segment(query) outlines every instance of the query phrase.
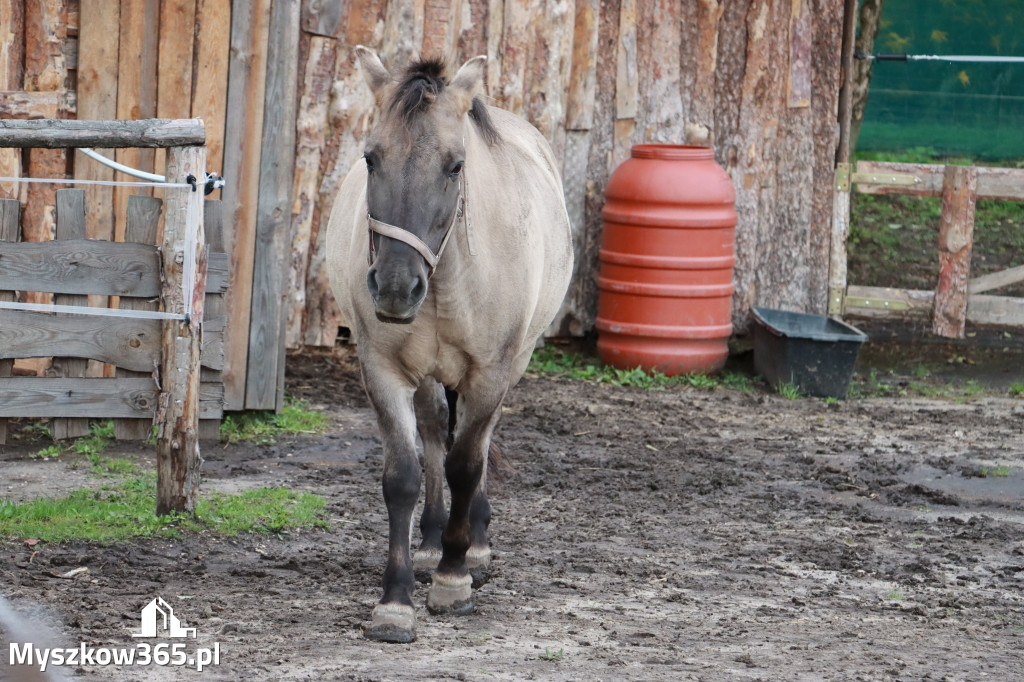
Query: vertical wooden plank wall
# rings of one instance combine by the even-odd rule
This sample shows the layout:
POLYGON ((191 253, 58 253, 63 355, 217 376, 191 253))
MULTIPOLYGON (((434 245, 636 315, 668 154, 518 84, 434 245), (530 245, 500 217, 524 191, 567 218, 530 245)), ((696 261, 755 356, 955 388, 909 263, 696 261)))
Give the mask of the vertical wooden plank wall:
MULTIPOLYGON (((0 198, 0 241, 6 241, 15 242, 20 240, 21 224, 21 205, 17 199, 8 199, 0 198)), ((14 360, 0 360, 0 377, 11 377, 13 368, 14 360)), ((7 433, 7 419, 3 417, 0 421, 0 444, 6 443, 7 433)), ((15 294, 11 291, 0 291, 0 301, 10 302, 15 300, 15 294)))
MULTIPOLYGON (((0 90, 16 90, 22 88, 24 56, 24 0, 0 0, 0 90)), ((16 149, 0 149, 0 177, 21 177, 21 151, 16 149)), ((0 199, 18 199, 20 186, 15 183, 0 183, 0 199)))

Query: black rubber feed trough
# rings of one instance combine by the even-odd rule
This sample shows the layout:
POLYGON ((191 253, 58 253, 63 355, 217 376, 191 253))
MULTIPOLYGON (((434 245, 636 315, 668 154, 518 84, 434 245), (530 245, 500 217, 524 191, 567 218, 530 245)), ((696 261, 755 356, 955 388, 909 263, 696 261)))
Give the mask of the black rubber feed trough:
POLYGON ((823 316, 798 313, 765 308, 753 308, 754 324, 754 350, 755 370, 775 388, 784 383, 793 385, 806 396, 846 398, 851 378, 861 344, 868 339, 867 335, 850 325, 823 316))

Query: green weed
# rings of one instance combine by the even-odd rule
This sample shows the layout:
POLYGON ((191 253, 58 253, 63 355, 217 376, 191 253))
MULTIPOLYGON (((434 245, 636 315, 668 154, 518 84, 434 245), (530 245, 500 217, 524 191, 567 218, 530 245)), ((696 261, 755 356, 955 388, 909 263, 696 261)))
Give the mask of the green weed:
POLYGON ((307 402, 288 397, 280 414, 267 411, 226 415, 220 427, 220 440, 230 443, 246 441, 262 444, 273 443, 278 435, 315 434, 324 432, 327 427, 327 417, 321 413, 310 410, 307 402))
POLYGON ((537 658, 541 660, 557 663, 562 662, 565 648, 561 648, 556 651, 546 648, 545 647, 545 652, 537 658))
POLYGON ((798 387, 793 382, 782 382, 776 386, 776 392, 783 397, 790 400, 796 400, 801 397, 801 393, 798 387))
POLYGON ((114 429, 112 420, 104 423, 94 422, 89 425, 89 435, 75 439, 71 446, 71 450, 76 453, 85 455, 89 457, 96 455, 108 446, 110 442, 114 437, 114 429))
POLYGON ((838 398, 831 396, 823 398, 824 404, 828 406, 835 406, 840 404, 840 400, 838 398))
POLYGON ((887 598, 891 600, 904 601, 908 598, 900 590, 894 589, 887 594, 887 598))
POLYGON ((155 474, 134 477, 96 489, 80 489, 60 498, 43 498, 21 503, 0 499, 0 538, 35 538, 46 541, 89 540, 103 543, 116 542, 135 537, 180 537, 182 533, 207 531, 229 536, 244 532, 270 533, 289 528, 324 527, 324 499, 316 495, 279 488, 262 488, 235 495, 216 493, 200 498, 195 518, 178 515, 163 517, 155 516, 155 474))
POLYGON ((981 477, 988 478, 1002 478, 1009 477, 1011 473, 1011 468, 1008 466, 1000 466, 993 469, 989 469, 984 467, 981 470, 981 477))
POLYGON ((1021 398, 1019 397, 1024 397, 1024 382, 1015 382, 1011 384, 1009 390, 1009 394, 1014 397, 1021 398))
POLYGON ((31 458, 36 459, 47 459, 59 457, 62 453, 62 449, 60 445, 54 444, 42 449, 37 452, 30 455, 31 458))

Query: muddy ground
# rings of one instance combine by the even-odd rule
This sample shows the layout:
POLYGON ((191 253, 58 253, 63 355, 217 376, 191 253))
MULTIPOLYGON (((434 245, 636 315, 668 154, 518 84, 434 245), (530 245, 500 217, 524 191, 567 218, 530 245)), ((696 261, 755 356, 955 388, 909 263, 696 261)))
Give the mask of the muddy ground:
MULTIPOLYGON (((417 590, 419 640, 411 645, 381 645, 360 636, 378 594, 386 550, 386 520, 379 487, 380 445, 350 357, 337 355, 289 359, 289 390, 330 414, 330 433, 262 446, 205 444, 205 486, 230 490, 276 483, 325 495, 331 529, 226 539, 208 536, 101 547, 81 544, 28 546, 17 542, 4 545, 0 563, 1 590, 29 621, 50 626, 63 646, 134 646, 141 606, 159 594, 198 635, 187 647, 220 645, 221 664, 202 673, 203 679, 516 680, 1022 680, 1024 636, 1024 399, 987 397, 967 402, 913 398, 860 399, 832 406, 815 399, 789 400, 756 388, 752 391, 674 389, 654 392, 549 378, 527 378, 509 395, 499 438, 515 469, 492 499, 493 578, 475 594, 476 612, 466 617, 432 617, 422 608, 426 589, 417 590), (82 565, 90 571, 75 578, 53 577, 82 565)), ((22 499, 83 475, 58 462, 38 462, 9 446, 0 465, 8 470, 4 495, 22 499)), ((89 667, 70 671, 93 680, 198 679, 197 673, 179 668, 89 667)), ((152 457, 151 450, 118 446, 119 455, 152 457)))

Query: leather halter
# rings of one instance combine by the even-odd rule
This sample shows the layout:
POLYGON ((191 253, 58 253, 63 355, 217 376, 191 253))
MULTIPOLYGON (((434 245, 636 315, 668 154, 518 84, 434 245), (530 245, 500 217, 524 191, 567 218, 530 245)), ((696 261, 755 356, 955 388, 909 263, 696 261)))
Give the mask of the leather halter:
POLYGON ((462 177, 460 177, 459 190, 459 195, 456 208, 437 252, 433 252, 427 244, 411 232, 401 227, 396 226, 374 219, 367 210, 369 246, 368 253, 368 264, 372 266, 376 257, 373 241, 373 233, 375 232, 383 236, 398 240, 412 247, 423 257, 430 269, 429 275, 433 274, 451 236, 458 219, 464 215, 466 202, 462 177))

